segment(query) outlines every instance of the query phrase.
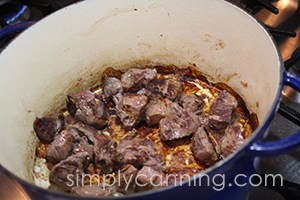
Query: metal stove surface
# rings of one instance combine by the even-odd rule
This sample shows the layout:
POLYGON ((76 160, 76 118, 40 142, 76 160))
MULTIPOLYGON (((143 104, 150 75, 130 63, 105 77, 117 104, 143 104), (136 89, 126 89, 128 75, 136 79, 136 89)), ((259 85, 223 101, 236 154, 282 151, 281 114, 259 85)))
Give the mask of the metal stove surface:
MULTIPOLYGON (((294 50, 300 47, 300 0, 278 0, 272 4, 279 9, 279 14, 275 15, 266 10, 262 10, 255 15, 256 19, 257 19, 266 25, 276 28, 289 31, 293 31, 298 35, 295 37, 274 36, 274 38, 282 55, 284 61, 288 60, 292 54, 294 50)), ((263 158, 258 172, 265 174, 281 174, 285 180, 300 184, 300 149, 285 155, 269 158, 263 158)), ((300 130, 300 127, 295 124, 286 118, 278 114, 277 113, 271 125, 270 132, 266 140, 275 140, 286 137, 300 130)), ((262 200, 266 198, 276 200, 283 200, 284 198, 278 193, 266 188, 260 187, 253 187, 249 193, 247 199, 252 200, 262 200)), ((291 101, 289 97, 283 96, 283 102, 285 105, 290 107, 299 113, 300 111, 300 105, 291 101)), ((286 92, 290 88, 284 88, 284 95, 286 92)), ((289 71, 293 71, 293 67, 292 69, 289 71)))
MULTIPOLYGON (((264 9, 259 10, 255 15, 258 20, 272 27, 287 30, 294 31, 297 33, 297 37, 293 38, 278 36, 274 37, 282 54, 283 59, 287 60, 295 49, 300 46, 300 0, 278 0, 276 1, 272 1, 274 5, 278 8, 280 14, 275 15, 264 9)), ((276 157, 263 159, 259 167, 259 172, 269 174, 281 174, 285 180, 300 184, 300 150, 299 150, 292 153, 276 157)), ((26 200, 30 198, 18 183, 12 181, 4 174, 0 172, 0 199, 7 200, 26 200)), ((292 122, 278 114, 277 113, 271 125, 270 133, 266 139, 267 140, 274 140, 285 137, 294 133, 300 129, 300 127, 296 125, 292 122)), ((281 200, 285 199, 280 194, 264 187, 253 187, 248 194, 246 198, 248 200, 264 200, 266 199, 281 200)), ((300 106, 287 100, 285 103, 290 105, 299 112, 300 110, 300 106)), ((237 4, 238 4, 242 1, 236 0, 227 0, 237 4)))

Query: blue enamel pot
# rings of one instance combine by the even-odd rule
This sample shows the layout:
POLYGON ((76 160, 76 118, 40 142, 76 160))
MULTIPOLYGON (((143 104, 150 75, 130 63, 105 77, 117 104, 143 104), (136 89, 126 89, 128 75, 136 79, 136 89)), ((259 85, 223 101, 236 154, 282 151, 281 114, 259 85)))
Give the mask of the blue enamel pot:
POLYGON ((271 122, 279 106, 283 86, 288 85, 300 91, 300 78, 285 71, 278 49, 266 29, 251 16, 236 6, 221 0, 125 0, 89 0, 65 8, 32 25, 32 22, 2 29, 0 33, 1 40, 12 33, 31 27, 18 36, 0 55, 0 111, 0 169, 17 182, 32 199, 82 199, 80 198, 47 190, 47 172, 43 178, 33 173, 35 147, 37 140, 32 128, 32 124, 36 116, 40 116, 63 107, 65 95, 89 88, 99 82, 99 76, 103 70, 109 66, 120 69, 137 65, 141 67, 152 65, 174 64, 178 66, 186 66, 193 62, 212 82, 222 81, 226 83, 236 90, 244 99, 249 110, 258 114, 259 125, 252 135, 237 151, 204 172, 179 185, 120 197, 107 197, 99 199, 141 199, 145 200, 164 199, 188 199, 192 200, 203 199, 242 199, 249 189, 261 157, 283 154, 300 146, 300 132, 277 141, 264 142, 271 122))

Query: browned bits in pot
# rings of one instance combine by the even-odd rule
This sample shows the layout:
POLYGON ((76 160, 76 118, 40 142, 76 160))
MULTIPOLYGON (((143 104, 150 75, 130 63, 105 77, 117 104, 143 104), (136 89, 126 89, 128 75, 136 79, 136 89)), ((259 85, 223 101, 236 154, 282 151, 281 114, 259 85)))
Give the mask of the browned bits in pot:
POLYGON ((41 143, 42 142, 38 142, 36 146, 36 150, 35 153, 36 151, 36 156, 39 158, 45 158, 46 156, 47 149, 49 145, 41 143))

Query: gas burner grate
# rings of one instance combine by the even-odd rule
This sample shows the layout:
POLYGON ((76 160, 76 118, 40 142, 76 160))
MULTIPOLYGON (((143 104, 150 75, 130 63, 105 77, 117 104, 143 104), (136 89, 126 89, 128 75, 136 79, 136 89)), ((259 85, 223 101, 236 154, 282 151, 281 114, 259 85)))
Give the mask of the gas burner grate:
POLYGON ((253 14, 256 14, 262 8, 264 8, 268 10, 274 14, 278 14, 279 12, 278 8, 276 8, 272 3, 275 1, 265 0, 242 0, 239 5, 243 8, 249 12, 253 14))

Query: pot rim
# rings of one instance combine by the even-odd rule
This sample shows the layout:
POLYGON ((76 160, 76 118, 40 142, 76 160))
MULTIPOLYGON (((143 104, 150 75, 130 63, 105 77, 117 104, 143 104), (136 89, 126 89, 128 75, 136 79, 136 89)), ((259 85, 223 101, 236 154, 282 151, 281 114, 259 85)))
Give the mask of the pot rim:
MULTIPOLYGON (((232 160, 244 151, 246 152, 245 156, 246 155, 253 156, 248 154, 246 154, 250 152, 249 148, 253 142, 260 138, 269 126, 274 116, 278 109, 280 98, 281 100, 283 86, 284 64, 278 47, 277 46, 273 37, 263 24, 256 19, 246 11, 232 3, 227 1, 219 0, 219 1, 229 5, 234 9, 238 10, 242 13, 256 22, 258 26, 256 27, 262 29, 272 42, 274 50, 276 51, 276 56, 279 62, 279 75, 280 73, 279 81, 279 85, 277 89, 276 95, 268 113, 262 122, 260 122, 258 127, 239 149, 234 152, 224 159, 225 160, 220 161, 213 166, 202 172, 192 177, 190 181, 197 179, 197 175, 202 174, 210 174, 214 171, 232 160)), ((158 194, 162 192, 170 190, 186 185, 189 181, 183 181, 182 185, 173 185, 162 188, 155 190, 146 191, 117 197, 113 196, 103 197, 82 197, 76 196, 69 194, 61 193, 44 189, 17 176, 4 167, 0 164, 0 171, 4 172, 8 177, 19 183, 24 187, 29 188, 34 191, 49 196, 70 199, 88 199, 92 200, 99 199, 129 199, 136 198, 149 195, 158 194)), ((83 1, 73 4, 67 7, 68 9, 79 6, 82 4, 87 3, 87 1, 83 1)), ((67 9, 63 9, 56 12, 62 12, 67 11, 67 9)), ((51 14, 45 18, 53 15, 51 14)))

